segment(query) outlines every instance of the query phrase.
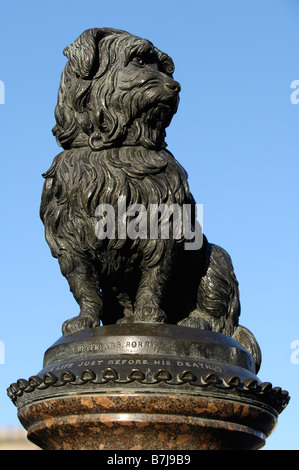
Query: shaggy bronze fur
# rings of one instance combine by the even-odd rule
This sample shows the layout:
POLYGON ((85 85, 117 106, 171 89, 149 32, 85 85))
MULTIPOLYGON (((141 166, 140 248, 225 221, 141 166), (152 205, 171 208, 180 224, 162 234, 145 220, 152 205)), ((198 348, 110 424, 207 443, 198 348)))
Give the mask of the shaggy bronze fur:
POLYGON ((238 325, 240 310, 238 287, 229 255, 221 248, 211 244, 204 237, 201 249, 194 251, 184 250, 184 238, 121 238, 117 232, 115 238, 99 239, 96 234, 97 208, 100 204, 110 204, 117 212, 119 197, 126 201, 126 205, 141 204, 148 209, 151 204, 177 204, 180 208, 187 204, 192 207, 192 226, 195 226, 195 202, 190 192, 185 171, 166 148, 165 131, 177 109, 180 86, 172 77, 174 67, 171 58, 153 46, 151 42, 118 30, 104 28, 87 30, 64 51, 68 60, 62 75, 55 114, 56 122, 53 132, 63 149, 46 173, 41 208, 41 217, 45 226, 46 238, 53 256, 58 259, 62 273, 67 279, 71 290, 80 307, 80 315, 64 322, 63 335, 71 334, 81 329, 114 322, 168 322, 194 327, 209 329, 235 337, 255 358, 257 365, 260 361, 259 347, 249 331, 238 325))

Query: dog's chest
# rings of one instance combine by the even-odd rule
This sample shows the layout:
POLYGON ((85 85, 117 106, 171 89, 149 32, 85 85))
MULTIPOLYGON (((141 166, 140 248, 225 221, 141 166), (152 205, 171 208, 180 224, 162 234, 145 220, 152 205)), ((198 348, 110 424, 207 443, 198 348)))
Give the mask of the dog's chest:
POLYGON ((176 204, 180 205, 187 204, 192 202, 187 181, 187 175, 183 169, 167 151, 155 151, 142 148, 127 147, 103 152, 91 156, 91 161, 97 173, 96 183, 99 190, 97 191, 98 203, 106 203, 114 206, 119 205, 119 201, 125 199, 127 205, 141 204, 148 210, 151 205, 172 204, 176 204))

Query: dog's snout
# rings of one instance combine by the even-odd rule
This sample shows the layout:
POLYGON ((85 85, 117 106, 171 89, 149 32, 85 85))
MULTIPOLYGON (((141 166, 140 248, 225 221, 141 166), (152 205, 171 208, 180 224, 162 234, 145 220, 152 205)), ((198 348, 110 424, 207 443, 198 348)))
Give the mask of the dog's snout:
POLYGON ((174 92, 179 93, 181 91, 181 87, 179 83, 177 81, 173 80, 166 82, 167 87, 174 91, 174 92))

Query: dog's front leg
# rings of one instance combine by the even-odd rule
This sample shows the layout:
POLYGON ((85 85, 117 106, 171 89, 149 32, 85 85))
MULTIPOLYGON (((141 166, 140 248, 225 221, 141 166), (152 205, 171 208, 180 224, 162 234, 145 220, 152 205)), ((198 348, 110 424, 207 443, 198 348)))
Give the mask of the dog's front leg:
POLYGON ((139 286, 136 298, 133 317, 131 321, 136 322, 145 322, 149 323, 158 322, 162 323, 166 321, 166 315, 160 306, 166 280, 163 274, 160 266, 152 268, 149 268, 144 270, 139 286))
POLYGON ((158 322, 162 323, 166 321, 166 313, 161 309, 161 304, 173 266, 174 256, 172 249, 172 243, 165 249, 165 254, 162 258, 159 263, 154 266, 147 266, 146 264, 143 266, 141 278, 137 292, 134 308, 133 322, 147 322, 149 323, 158 322))
POLYGON ((69 283, 70 289, 74 296, 80 307, 80 313, 78 316, 65 321, 62 327, 63 335, 66 336, 87 328, 91 328, 99 325, 102 309, 102 300, 100 296, 99 278, 93 266, 88 266, 84 264, 79 264, 69 273, 65 275, 69 283))

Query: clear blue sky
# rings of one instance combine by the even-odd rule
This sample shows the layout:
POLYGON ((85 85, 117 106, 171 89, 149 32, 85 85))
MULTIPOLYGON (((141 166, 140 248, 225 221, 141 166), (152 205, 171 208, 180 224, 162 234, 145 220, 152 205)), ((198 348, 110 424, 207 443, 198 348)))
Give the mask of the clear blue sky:
POLYGON ((16 409, 6 396, 6 387, 19 378, 32 376, 41 369, 44 351, 60 337, 63 321, 78 313, 78 308, 44 239, 43 227, 39 217, 39 207, 43 181, 41 174, 48 169, 59 149, 51 132, 54 122, 54 110, 61 72, 66 60, 61 51, 84 30, 93 27, 115 27, 149 39, 173 58, 176 66, 175 77, 182 85, 180 107, 167 133, 168 148, 188 171, 190 185, 197 202, 204 205, 204 230, 209 240, 224 247, 231 255, 239 282, 242 306, 241 323, 254 333, 262 347, 263 361, 259 377, 289 391, 293 398, 287 409, 280 415, 277 428, 267 442, 265 449, 299 449, 298 425, 299 407, 298 401, 299 365, 291 361, 291 354, 299 359, 290 343, 299 340, 299 295, 298 200, 299 106, 291 102, 291 82, 299 79, 299 3, 295 0, 152 0, 148 2, 141 0, 30 1, 12 1, 1 4, 0 27, 0 79, 5 85, 5 104, 0 104, 1 194, 1 291, 0 340, 5 344, 5 364, 0 365, 0 425, 17 425, 16 409))

